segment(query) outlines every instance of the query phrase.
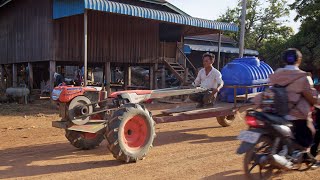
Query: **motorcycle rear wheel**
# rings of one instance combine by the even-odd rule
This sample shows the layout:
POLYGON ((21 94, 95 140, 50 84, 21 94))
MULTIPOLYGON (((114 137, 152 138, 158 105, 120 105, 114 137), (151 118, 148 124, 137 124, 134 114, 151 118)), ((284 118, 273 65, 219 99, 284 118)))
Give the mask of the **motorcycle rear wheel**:
POLYGON ((244 158, 244 168, 245 174, 247 178, 253 180, 258 179, 256 180, 266 179, 270 179, 272 176, 272 174, 274 167, 271 165, 270 160, 266 160, 264 164, 263 164, 258 163, 260 162, 262 158, 267 158, 269 154, 271 154, 272 145, 272 141, 269 137, 263 136, 262 136, 254 147, 247 151, 244 158))

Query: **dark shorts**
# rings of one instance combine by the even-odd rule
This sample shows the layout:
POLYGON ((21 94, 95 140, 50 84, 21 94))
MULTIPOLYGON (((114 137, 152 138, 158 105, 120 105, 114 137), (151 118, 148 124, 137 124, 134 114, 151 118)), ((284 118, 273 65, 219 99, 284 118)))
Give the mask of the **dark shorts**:
POLYGON ((316 132, 315 135, 313 143, 311 147, 311 153, 313 156, 317 156, 318 152, 318 148, 320 143, 320 109, 316 108, 315 111, 315 121, 314 123, 316 132))
POLYGON ((202 105, 206 105, 213 104, 216 98, 216 94, 215 96, 210 95, 213 93, 210 91, 205 91, 207 92, 196 93, 198 94, 193 94, 189 96, 190 100, 195 101, 193 102, 197 102, 202 105))
POLYGON ((306 148, 310 147, 312 145, 313 141, 313 136, 312 132, 308 126, 307 124, 307 120, 294 120, 292 121, 291 121, 293 125, 293 132, 296 142, 302 146, 306 148))

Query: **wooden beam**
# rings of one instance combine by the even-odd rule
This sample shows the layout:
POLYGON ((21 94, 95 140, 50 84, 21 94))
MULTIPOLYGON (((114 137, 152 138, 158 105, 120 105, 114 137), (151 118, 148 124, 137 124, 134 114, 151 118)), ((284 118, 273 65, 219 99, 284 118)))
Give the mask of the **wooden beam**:
POLYGON ((106 89, 108 96, 110 95, 111 91, 111 86, 110 88, 111 80, 111 63, 109 62, 105 62, 105 70, 104 70, 106 85, 106 89))
POLYGON ((54 87, 54 80, 55 82, 54 78, 54 74, 56 70, 56 62, 52 60, 49 62, 49 68, 50 82, 50 91, 52 91, 54 87))
POLYGON ((88 36, 87 38, 88 30, 88 21, 87 12, 88 14, 87 10, 85 10, 84 15, 84 86, 87 86, 87 70, 88 54, 88 36))
POLYGON ((33 74, 33 68, 32 63, 29 62, 28 65, 28 75, 29 85, 30 89, 33 89, 33 79, 34 81, 33 74))
POLYGON ((12 64, 12 84, 13 82, 12 86, 14 87, 17 87, 17 64, 12 64))

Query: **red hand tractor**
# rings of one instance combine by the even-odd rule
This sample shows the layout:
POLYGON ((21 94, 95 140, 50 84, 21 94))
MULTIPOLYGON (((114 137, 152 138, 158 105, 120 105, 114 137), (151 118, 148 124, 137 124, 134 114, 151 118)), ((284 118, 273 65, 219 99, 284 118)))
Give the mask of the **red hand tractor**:
POLYGON ((52 93, 52 100, 58 104, 61 118, 60 122, 55 120, 52 124, 53 127, 65 129, 67 138, 71 144, 77 148, 87 150, 97 147, 105 138, 108 142, 108 148, 116 159, 127 162, 134 162, 144 158, 152 146, 155 136, 155 123, 150 112, 140 103, 142 103, 151 99, 157 99, 172 96, 192 94, 206 91, 206 89, 200 88, 182 89, 184 88, 175 88, 155 90, 134 90, 113 92, 107 97, 105 91, 101 90, 102 88, 89 87, 57 86, 52 93))

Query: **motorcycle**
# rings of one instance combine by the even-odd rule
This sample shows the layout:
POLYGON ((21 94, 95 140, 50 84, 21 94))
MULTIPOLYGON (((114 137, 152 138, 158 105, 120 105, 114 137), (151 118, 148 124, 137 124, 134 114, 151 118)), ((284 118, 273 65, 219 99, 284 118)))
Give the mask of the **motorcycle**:
POLYGON ((315 162, 314 157, 295 141, 291 128, 292 128, 292 124, 288 121, 281 117, 276 115, 252 110, 248 110, 245 119, 246 123, 249 127, 247 131, 242 131, 238 137, 242 142, 236 153, 239 154, 245 154, 244 161, 244 167, 245 175, 250 179, 267 179, 271 178, 274 170, 296 170, 301 171, 309 169, 315 162))
POLYGON ((315 127, 316 133, 315 133, 313 145, 311 146, 311 150, 310 150, 312 155, 315 156, 317 156, 319 151, 320 137, 320 108, 319 106, 315 106, 317 107, 314 107, 312 115, 313 120, 315 127))

